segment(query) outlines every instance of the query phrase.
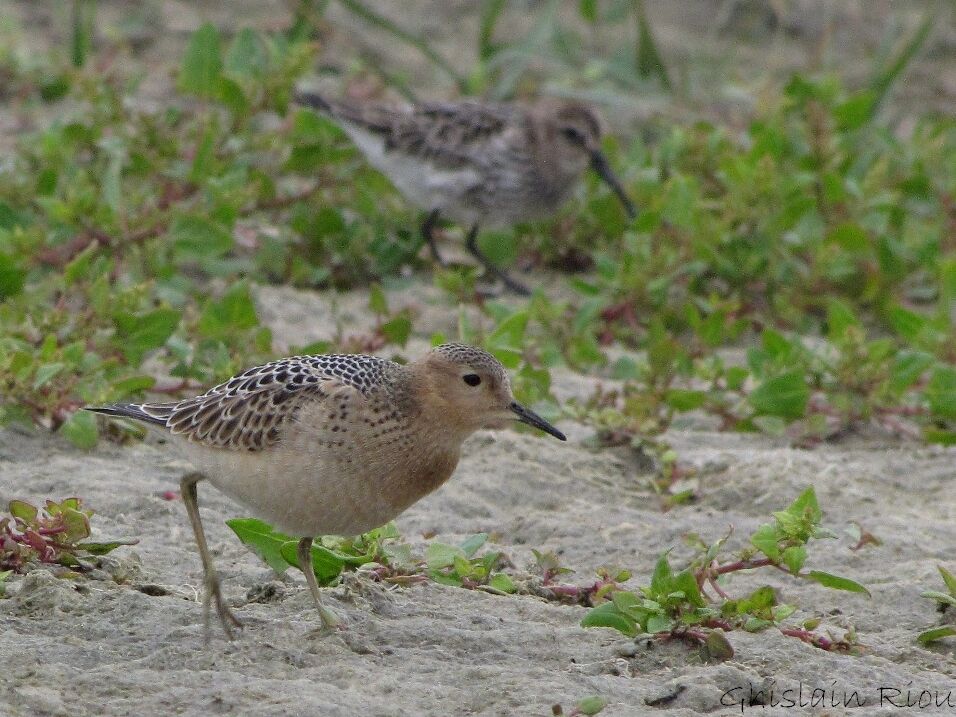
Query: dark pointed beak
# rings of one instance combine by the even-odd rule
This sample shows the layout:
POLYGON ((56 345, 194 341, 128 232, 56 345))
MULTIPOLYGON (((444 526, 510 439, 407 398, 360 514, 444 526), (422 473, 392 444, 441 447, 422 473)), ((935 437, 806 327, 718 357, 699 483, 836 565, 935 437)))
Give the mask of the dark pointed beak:
POLYGON ((527 424, 545 432, 563 441, 567 440, 564 434, 535 413, 527 408, 516 402, 512 402, 509 407, 512 412, 516 414, 518 421, 527 424))
POLYGON ((591 150, 591 165, 595 172, 605 181, 620 200, 629 218, 634 219, 637 215, 635 206, 625 192, 619 180, 611 168, 604 154, 598 149, 591 150))

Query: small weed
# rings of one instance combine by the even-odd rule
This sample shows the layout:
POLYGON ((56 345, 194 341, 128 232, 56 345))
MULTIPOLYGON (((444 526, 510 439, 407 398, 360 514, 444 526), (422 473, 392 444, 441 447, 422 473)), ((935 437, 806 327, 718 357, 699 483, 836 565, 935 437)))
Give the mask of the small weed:
MULTIPOLYGON (((498 594, 511 594, 517 589, 511 578, 495 569, 502 560, 500 552, 490 552, 478 557, 477 553, 487 540, 487 534, 473 535, 457 546, 436 542, 430 543, 424 558, 413 555, 408 545, 403 542, 393 522, 383 527, 350 539, 333 536, 318 537, 312 548, 313 569, 320 584, 329 585, 337 582, 343 571, 358 570, 376 580, 392 584, 406 585, 428 579, 439 583, 472 589, 480 589, 498 594)), ((283 573, 289 566, 298 567, 296 552, 298 540, 279 532, 263 521, 251 518, 239 518, 225 521, 242 542, 278 573, 283 573)))
MULTIPOLYGON (((936 601, 939 612, 944 614, 951 611, 956 605, 956 577, 941 566, 937 566, 946 588, 946 592, 932 590, 921 593, 921 597, 927 598, 936 601)), ((917 640, 922 644, 926 645, 944 638, 956 635, 956 625, 944 625, 925 630, 917 636, 917 640)))
POLYGON ((595 715, 600 713, 606 707, 608 703, 606 699, 597 695, 584 698, 578 702, 571 712, 565 713, 563 708, 559 703, 552 706, 552 714, 556 717, 578 717, 595 715))
POLYGON ((138 540, 114 540, 102 542, 87 541, 90 535, 90 521, 93 511, 83 507, 79 498, 68 498, 58 502, 47 500, 42 508, 20 500, 9 501, 8 515, 0 517, 0 582, 12 572, 24 572, 37 563, 55 564, 81 570, 90 567, 89 557, 107 554, 120 546, 137 544, 138 540))
POLYGON ((803 570, 808 555, 807 546, 810 540, 835 537, 821 525, 822 514, 812 487, 805 490, 786 510, 773 513, 774 521, 763 525, 749 537, 750 545, 732 560, 721 559, 721 551, 730 534, 710 545, 700 542, 698 553, 682 571, 674 572, 666 553, 659 558, 649 586, 641 588, 638 592, 620 589, 605 594, 606 601, 591 610, 582 621, 584 627, 610 627, 630 636, 647 634, 662 638, 677 638, 705 645, 713 657, 726 658, 734 652, 721 633, 741 629, 754 632, 775 626, 785 635, 798 638, 824 650, 852 651, 857 649, 852 635, 836 638, 813 632, 816 624, 811 621, 798 628, 783 626, 782 622, 797 610, 795 606, 778 603, 776 591, 770 586, 764 586, 741 598, 732 598, 719 583, 721 576, 745 570, 773 568, 797 578, 808 580, 833 589, 869 594, 865 587, 853 580, 817 570, 803 570))

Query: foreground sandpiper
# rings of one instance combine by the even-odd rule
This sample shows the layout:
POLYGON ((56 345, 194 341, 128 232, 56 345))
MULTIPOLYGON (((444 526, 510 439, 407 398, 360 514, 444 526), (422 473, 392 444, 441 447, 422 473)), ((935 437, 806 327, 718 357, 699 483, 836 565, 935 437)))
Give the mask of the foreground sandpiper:
POLYGON ((565 441, 565 435, 514 399, 506 371, 494 357, 483 350, 458 344, 443 344, 407 366, 368 355, 317 355, 286 358, 250 369, 196 397, 176 402, 124 404, 88 408, 99 413, 138 420, 169 432, 198 470, 181 479, 182 495, 202 560, 206 587, 204 605, 207 633, 210 600, 214 601, 224 630, 229 638, 241 624, 223 600, 220 583, 208 549, 198 509, 196 483, 204 479, 282 531, 300 537, 297 556, 326 630, 337 623, 335 615, 322 605, 311 561, 312 537, 326 534, 355 535, 385 524, 450 478, 458 462, 463 440, 480 428, 500 427, 509 419, 524 422, 565 441))
POLYGON ((527 294, 527 289, 489 261, 477 248, 478 227, 501 228, 551 215, 568 200, 582 174, 590 166, 607 182, 632 218, 636 211, 600 148, 601 125, 593 109, 578 102, 552 100, 529 106, 472 102, 425 103, 408 107, 333 100, 312 92, 298 92, 297 101, 326 113, 342 127, 373 166, 386 175, 409 201, 428 212, 421 230, 437 263, 441 264, 433 233, 441 216, 470 227, 465 245, 489 273, 499 277, 512 291, 527 294))

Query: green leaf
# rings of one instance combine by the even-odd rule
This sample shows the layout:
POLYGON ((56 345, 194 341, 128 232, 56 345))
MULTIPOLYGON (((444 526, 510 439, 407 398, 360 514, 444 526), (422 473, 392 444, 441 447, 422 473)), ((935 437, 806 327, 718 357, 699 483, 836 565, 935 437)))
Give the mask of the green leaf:
POLYGON ((770 524, 763 524, 750 536, 750 542, 759 550, 772 560, 780 560, 781 554, 778 543, 781 537, 776 527, 770 524))
POLYGON ((749 394, 748 400, 758 414, 777 416, 787 419, 794 420, 804 416, 810 395, 810 390, 806 383, 803 373, 798 371, 792 371, 767 379, 749 394))
POLYGON ((729 641, 721 631, 714 630, 709 632, 705 640, 705 646, 708 656, 714 660, 725 661, 733 658, 734 654, 734 650, 729 641))
POLYGON ((945 568, 942 566, 938 566, 938 570, 950 594, 956 597, 956 577, 945 568))
POLYGON ((671 576, 672 572, 668 560, 667 553, 664 553, 658 560, 651 580, 650 589, 651 595, 656 597, 664 595, 671 592, 671 576))
POLYGON ((897 392, 902 392, 914 385, 935 362, 934 357, 926 352, 903 349, 898 352, 890 370, 890 386, 897 392))
POLYGON ((487 541, 488 537, 488 533, 479 533, 471 536, 461 543, 461 549, 466 557, 471 558, 487 541))
POLYGON ((388 314, 389 312, 387 299, 381 285, 376 283, 371 285, 369 296, 369 309, 375 316, 383 316, 388 314))
POLYGON ((582 627, 605 627, 614 629, 629 637, 637 636, 640 632, 636 621, 626 615, 619 612, 613 603, 604 603, 588 611, 580 623, 582 627))
POLYGON ((836 106, 833 110, 834 116, 842 130, 849 131, 857 129, 863 125, 871 119, 876 101, 876 94, 871 90, 861 90, 851 95, 843 102, 836 106))
POLYGON ((114 394, 121 396, 126 396, 148 390, 154 386, 157 380, 154 377, 146 375, 138 375, 117 379, 111 383, 111 388, 114 394))
POLYGON ((231 250, 234 244, 232 234, 219 224, 199 215, 184 215, 175 218, 169 230, 175 250, 187 260, 197 261, 222 256, 231 250))
POLYGON ((261 558, 277 573, 282 574, 288 567, 290 563, 282 556, 281 547, 293 539, 289 536, 277 532, 266 522, 252 518, 227 519, 226 523, 243 543, 261 558))
POLYGON ((576 710, 580 715, 592 716, 601 712, 607 706, 607 700, 600 696, 589 696, 579 701, 576 706, 576 710))
POLYGON ((215 146, 217 135, 214 127, 210 124, 205 130, 195 150, 189 174, 190 181, 197 183, 201 182, 212 173, 215 163, 215 146))
POLYGON ((510 577, 503 573, 495 573, 488 582, 489 586, 495 589, 508 594, 513 594, 517 589, 516 585, 510 577))
POLYGON ((239 30, 226 53, 224 66, 226 71, 237 76, 252 76, 260 74, 268 65, 268 56, 263 42, 257 31, 248 27, 239 30))
MULTIPOLYGON (((313 572, 320 583, 328 584, 334 581, 341 573, 346 563, 340 555, 322 546, 313 544, 311 548, 311 559, 313 572)), ((281 556, 289 565, 301 569, 298 559, 298 540, 292 539, 280 545, 279 551, 281 556)))
POLYGON ((690 570, 684 570, 676 575, 673 579, 672 583, 674 591, 679 591, 683 593, 685 601, 695 607, 704 607, 705 602, 700 592, 696 579, 690 570))
POLYGON ((917 640, 922 644, 927 644, 951 636, 956 635, 956 626, 942 626, 924 631, 917 636, 917 640))
POLYGON ((583 19, 592 24, 596 22, 598 18, 597 0, 579 0, 579 14, 583 19))
POLYGON ((243 282, 234 283, 218 300, 211 300, 206 303, 199 320, 198 327, 200 333, 209 338, 223 339, 235 334, 236 332, 253 328, 259 325, 256 309, 247 284, 243 282))
POLYGON ((383 323, 380 327, 380 331, 383 337, 390 343, 404 347, 407 343, 412 331, 412 322, 410 316, 405 313, 401 313, 390 320, 383 323))
POLYGON ((200 27, 190 38, 178 79, 178 87, 182 92, 208 98, 214 97, 218 88, 218 82, 222 67, 219 33, 213 25, 207 22, 200 27))
POLYGON ((806 560, 807 556, 807 552, 806 547, 802 546, 792 546, 783 550, 781 557, 783 563, 787 566, 791 573, 795 574, 799 572, 806 560))
POLYGON ((956 420, 956 368, 948 366, 940 366, 934 372, 925 390, 925 395, 933 415, 950 420, 956 420))
POLYGON ((827 311, 827 316, 828 334, 831 341, 836 341, 843 338, 848 328, 855 327, 860 327, 861 325, 850 306, 844 302, 836 299, 831 299, 828 304, 827 311))
POLYGON ((646 632, 650 634, 654 634, 668 631, 672 629, 673 625, 673 621, 671 617, 665 614, 653 614, 647 619, 646 632))
POLYGON ((40 365, 37 369, 33 384, 33 389, 38 390, 48 383, 65 368, 65 364, 61 362, 53 362, 40 365))
POLYGON ((78 550, 82 550, 91 555, 105 555, 120 547, 138 544, 139 539, 122 539, 102 542, 88 542, 80 543, 75 546, 78 550))
POLYGON ((446 544, 438 542, 433 542, 428 545, 425 558, 427 566, 429 570, 437 570, 448 567, 453 565, 456 557, 466 557, 464 552, 461 547, 446 544))
POLYGON ((816 524, 822 520, 822 511, 819 506, 814 487, 810 485, 800 494, 786 510, 787 513, 798 518, 805 518, 816 524))
POLYGON ((12 516, 21 520, 27 524, 32 524, 35 520, 38 514, 38 507, 24 501, 14 499, 9 502, 8 507, 8 511, 12 516))
POLYGON ((814 570, 808 573, 808 577, 822 585, 834 589, 866 594, 867 596, 871 596, 869 590, 861 584, 853 580, 821 571, 814 570))
POLYGON ((60 426, 60 432, 77 447, 86 450, 92 449, 96 445, 98 438, 98 430, 94 414, 87 411, 79 410, 74 413, 60 426))
POLYGON ((641 77, 648 77, 656 74, 664 87, 669 90, 671 85, 667 70, 653 35, 650 22, 647 18, 643 0, 635 0, 635 4, 638 30, 638 41, 636 49, 636 66, 641 77))
POLYGON ((956 607, 956 596, 938 591, 925 591, 920 594, 921 597, 934 600, 940 603, 956 607))
POLYGON ((114 317, 118 337, 121 341, 120 346, 129 363, 135 366, 140 364, 144 355, 148 352, 163 346, 179 325, 181 315, 178 310, 159 308, 151 311, 134 314, 121 314, 114 317))
POLYGON ((90 531, 89 520, 86 514, 80 511, 70 508, 66 508, 62 513, 65 528, 65 532, 59 535, 58 538, 67 543, 73 543, 84 538, 89 537, 90 531))
POLYGON ((223 76, 219 76, 216 94, 217 99, 231 111, 235 116, 240 117, 246 114, 250 108, 250 102, 242 88, 238 83, 229 77, 223 76))
POLYGON ((502 347, 516 349, 522 347, 529 318, 528 311, 519 311, 510 315, 498 324, 496 328, 488 337, 488 345, 495 348, 502 347))
POLYGON ((21 292, 24 286, 27 273, 12 256, 0 252, 0 300, 17 295, 21 292))
POLYGON ((669 389, 665 397, 666 404, 677 411, 689 411, 702 407, 706 401, 708 394, 704 391, 681 389, 669 389))

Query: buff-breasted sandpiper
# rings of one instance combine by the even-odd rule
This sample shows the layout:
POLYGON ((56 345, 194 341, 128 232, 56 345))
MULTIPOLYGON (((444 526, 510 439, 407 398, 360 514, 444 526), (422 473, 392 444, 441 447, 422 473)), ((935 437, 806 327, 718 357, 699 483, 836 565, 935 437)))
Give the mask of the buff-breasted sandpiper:
POLYGON ((497 276, 513 291, 526 294, 528 290, 487 259, 476 246, 479 227, 499 228, 550 216, 568 200, 582 174, 590 166, 603 178, 622 202, 629 216, 635 216, 635 209, 600 148, 601 124, 593 108, 575 101, 543 101, 533 105, 485 103, 470 101, 397 106, 329 99, 313 92, 298 92, 298 102, 322 111, 339 124, 374 167, 385 174, 410 202, 428 213, 421 230, 437 263, 442 264, 433 233, 442 216, 469 227, 466 246, 491 275, 497 276))
POLYGON ((175 402, 119 404, 88 409, 106 415, 134 419, 167 431, 198 470, 181 478, 182 495, 204 568, 207 635, 210 600, 214 601, 225 633, 230 637, 241 624, 223 600, 219 579, 208 549, 198 509, 197 482, 205 479, 265 521, 298 538, 298 559, 326 630, 337 623, 334 615, 321 604, 319 589, 311 564, 312 537, 327 534, 354 535, 381 526, 448 480, 458 463, 462 442, 477 429, 502 426, 508 419, 524 422, 565 441, 564 434, 514 399, 505 368, 485 350, 458 344, 444 344, 406 365, 368 355, 316 355, 285 358, 250 369, 196 397, 175 402))

